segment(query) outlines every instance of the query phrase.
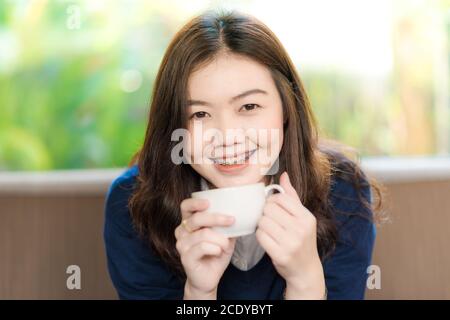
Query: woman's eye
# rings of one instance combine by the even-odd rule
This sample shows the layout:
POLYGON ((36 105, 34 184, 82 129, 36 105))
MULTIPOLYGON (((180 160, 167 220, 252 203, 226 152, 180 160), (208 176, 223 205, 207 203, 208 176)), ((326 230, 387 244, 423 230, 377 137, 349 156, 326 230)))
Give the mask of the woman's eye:
POLYGON ((247 104, 243 105, 240 109, 240 111, 244 109, 246 111, 250 111, 255 109, 259 107, 259 105, 255 104, 247 104))
POLYGON ((195 118, 199 119, 204 118, 208 115, 208 113, 203 111, 198 111, 200 112, 196 112, 190 116, 190 119, 195 118))

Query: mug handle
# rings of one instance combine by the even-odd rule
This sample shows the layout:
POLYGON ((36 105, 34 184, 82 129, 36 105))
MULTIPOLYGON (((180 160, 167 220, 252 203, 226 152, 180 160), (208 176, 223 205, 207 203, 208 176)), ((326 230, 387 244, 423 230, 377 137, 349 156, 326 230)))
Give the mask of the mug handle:
POLYGON ((265 187, 265 193, 266 197, 269 195, 270 191, 275 190, 279 191, 281 193, 285 193, 285 191, 280 185, 276 184, 272 184, 265 187))

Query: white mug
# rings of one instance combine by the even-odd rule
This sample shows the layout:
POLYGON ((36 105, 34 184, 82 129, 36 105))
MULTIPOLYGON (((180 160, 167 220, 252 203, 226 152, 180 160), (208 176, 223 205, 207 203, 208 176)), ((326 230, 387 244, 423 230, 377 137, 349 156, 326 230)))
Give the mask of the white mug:
POLYGON ((234 187, 221 188, 195 192, 191 194, 191 197, 197 199, 205 199, 209 201, 209 206, 204 212, 215 214, 224 214, 234 216, 235 219, 234 224, 228 227, 213 227, 212 229, 217 231, 228 237, 237 237, 247 235, 255 232, 259 220, 263 213, 263 210, 267 196, 274 190, 284 193, 284 189, 279 185, 273 184, 266 186, 262 183, 253 184, 234 187))

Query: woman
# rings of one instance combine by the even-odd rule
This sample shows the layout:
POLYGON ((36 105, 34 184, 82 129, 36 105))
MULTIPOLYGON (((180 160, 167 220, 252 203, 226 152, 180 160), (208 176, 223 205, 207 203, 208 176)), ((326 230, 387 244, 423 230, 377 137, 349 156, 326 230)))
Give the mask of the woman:
POLYGON ((279 40, 263 23, 252 17, 234 12, 219 14, 208 12, 191 20, 177 33, 166 51, 155 82, 144 145, 130 163, 130 168, 113 182, 107 195, 104 234, 110 276, 121 299, 363 299, 375 237, 371 192, 379 190, 367 180, 357 164, 344 155, 335 144, 319 139, 311 109, 303 86, 293 64, 279 40), (255 234, 231 239, 213 230, 214 226, 229 226, 235 222, 225 213, 213 215, 204 212, 208 206, 207 201, 190 198, 190 193, 203 189, 258 183, 279 183, 287 192, 269 196, 255 234), (175 139, 177 130, 184 130, 181 154, 179 140, 175 139), (262 140, 259 133, 269 130, 278 134, 262 140), (200 127, 200 132, 215 130, 212 135, 197 134, 200 127), (229 136, 230 130, 239 132, 229 136))

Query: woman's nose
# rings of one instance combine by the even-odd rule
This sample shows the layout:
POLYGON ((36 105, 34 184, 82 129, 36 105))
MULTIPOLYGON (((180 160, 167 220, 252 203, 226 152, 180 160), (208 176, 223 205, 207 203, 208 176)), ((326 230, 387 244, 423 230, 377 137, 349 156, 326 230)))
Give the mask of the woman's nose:
POLYGON ((245 142, 245 133, 244 124, 240 120, 228 115, 220 116, 215 123, 216 134, 214 138, 215 142, 215 145, 222 145, 226 146, 245 142))

